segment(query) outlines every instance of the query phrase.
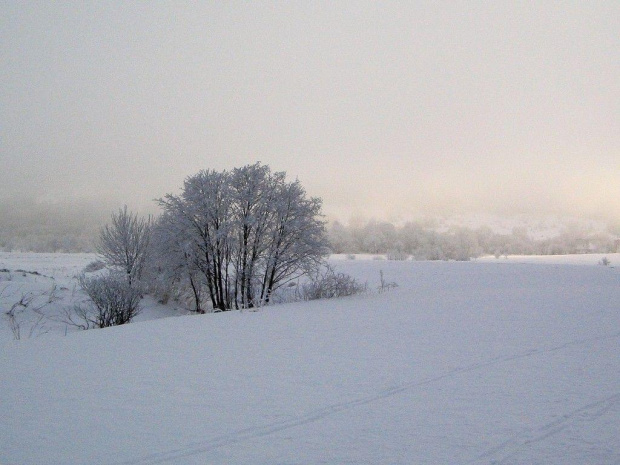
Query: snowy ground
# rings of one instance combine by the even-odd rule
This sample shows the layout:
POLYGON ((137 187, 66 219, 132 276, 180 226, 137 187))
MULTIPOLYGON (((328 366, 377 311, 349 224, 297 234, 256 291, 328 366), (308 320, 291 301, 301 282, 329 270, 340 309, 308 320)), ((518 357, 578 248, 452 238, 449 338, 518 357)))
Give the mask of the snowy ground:
MULTIPOLYGON (((376 285, 381 271, 400 286, 389 292, 336 300, 282 305, 251 312, 162 318, 109 329, 69 333, 66 337, 59 326, 40 336, 0 345, 0 464, 316 464, 619 464, 620 460, 620 278, 620 256, 608 255, 611 265, 572 266, 581 258, 555 257, 544 263, 523 263, 527 258, 487 259, 470 262, 396 262, 381 260, 333 260, 338 268, 376 285)), ((95 257, 0 254, 0 269, 36 271, 66 288, 63 302, 73 299, 71 277, 95 257)), ((0 289, 20 278, 22 290, 47 288, 51 283, 34 274, 12 272, 12 281, 0 280, 0 289)), ((148 306, 144 319, 180 312, 148 306)))
MULTIPOLYGON (((89 253, 49 253, 12 253, 0 252, 0 348, 16 338, 5 313, 17 303, 21 301, 28 305, 15 306, 16 322, 19 327, 19 339, 44 338, 78 331, 64 322, 64 310, 69 309, 76 303, 84 302, 87 298, 77 285, 75 276, 81 273, 88 264, 97 260, 97 255, 89 253)), ((163 317, 185 315, 189 313, 186 309, 174 305, 163 306, 147 296, 144 302, 145 308, 142 314, 138 315, 135 321, 144 321, 163 317)))

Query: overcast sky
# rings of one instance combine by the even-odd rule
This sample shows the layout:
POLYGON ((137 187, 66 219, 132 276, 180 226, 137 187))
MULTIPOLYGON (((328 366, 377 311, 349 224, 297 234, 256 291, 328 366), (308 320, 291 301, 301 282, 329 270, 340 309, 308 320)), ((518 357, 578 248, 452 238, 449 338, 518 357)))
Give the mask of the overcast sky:
POLYGON ((142 207, 167 192, 178 192, 184 178, 204 168, 225 169, 260 161, 300 179, 311 195, 323 197, 327 215, 345 220, 358 215, 388 219, 474 210, 620 215, 620 1, 563 2, 253 2, 0 2, 0 196, 28 194, 46 200, 100 199, 142 207))

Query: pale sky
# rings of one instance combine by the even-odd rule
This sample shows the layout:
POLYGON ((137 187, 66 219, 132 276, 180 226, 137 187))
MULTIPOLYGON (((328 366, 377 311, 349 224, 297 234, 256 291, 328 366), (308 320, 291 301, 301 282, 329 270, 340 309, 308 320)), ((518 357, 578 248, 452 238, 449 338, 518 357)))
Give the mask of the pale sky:
POLYGON ((620 216, 620 1, 549 2, 243 2, 0 2, 0 197, 23 194, 54 201, 93 199, 143 206, 168 192, 178 192, 185 177, 205 168, 222 170, 260 161, 300 179, 311 195, 322 197, 328 217, 346 219, 356 215, 386 219, 475 210, 620 216))

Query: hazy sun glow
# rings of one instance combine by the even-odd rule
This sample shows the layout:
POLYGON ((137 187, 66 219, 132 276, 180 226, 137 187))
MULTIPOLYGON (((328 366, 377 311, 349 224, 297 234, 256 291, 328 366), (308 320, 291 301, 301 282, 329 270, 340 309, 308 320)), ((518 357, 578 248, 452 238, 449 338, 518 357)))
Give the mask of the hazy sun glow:
POLYGON ((0 19, 0 198, 23 195, 62 202, 85 199, 144 207, 166 192, 177 191, 185 177, 203 168, 224 169, 261 161, 300 179, 312 195, 323 197, 328 216, 346 219, 357 214, 387 218, 467 211, 558 213, 620 217, 620 2, 600 2, 520 4, 449 3, 379 4, 372 2, 267 3, 203 2, 197 4, 102 2, 50 3, 4 2, 0 19))

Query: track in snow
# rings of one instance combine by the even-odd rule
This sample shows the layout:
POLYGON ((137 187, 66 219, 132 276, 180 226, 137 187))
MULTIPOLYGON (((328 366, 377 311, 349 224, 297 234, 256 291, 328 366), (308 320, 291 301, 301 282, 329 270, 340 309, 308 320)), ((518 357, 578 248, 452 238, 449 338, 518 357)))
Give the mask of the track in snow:
MULTIPOLYGON (((172 462, 181 458, 198 455, 222 447, 261 437, 318 421, 329 416, 396 395, 405 391, 465 373, 504 363, 559 351, 567 348, 620 337, 620 331, 612 334, 574 340, 563 344, 547 348, 532 349, 519 354, 501 357, 455 369, 434 377, 402 384, 372 395, 341 403, 333 404, 292 419, 275 422, 262 426, 243 429, 202 441, 190 443, 183 447, 155 453, 131 460, 109 463, 109 465, 145 465, 172 462)), ((491 459, 503 453, 507 454, 498 460, 491 460, 491 464, 499 464, 517 454, 523 446, 542 441, 560 432, 570 423, 583 418, 594 420, 620 403, 620 392, 581 407, 565 414, 560 418, 535 429, 529 429, 488 450, 469 463, 474 463, 484 459, 491 459)))
POLYGON ((569 412, 563 415, 558 419, 548 423, 538 428, 531 429, 527 429, 509 439, 495 447, 488 450, 482 454, 475 460, 467 463, 474 463, 483 459, 487 459, 503 455, 500 459, 494 459, 489 463, 499 465, 516 456, 524 446, 540 442, 561 432, 571 424, 577 422, 593 421, 601 417, 606 413, 620 404, 620 392, 591 403, 569 412))

